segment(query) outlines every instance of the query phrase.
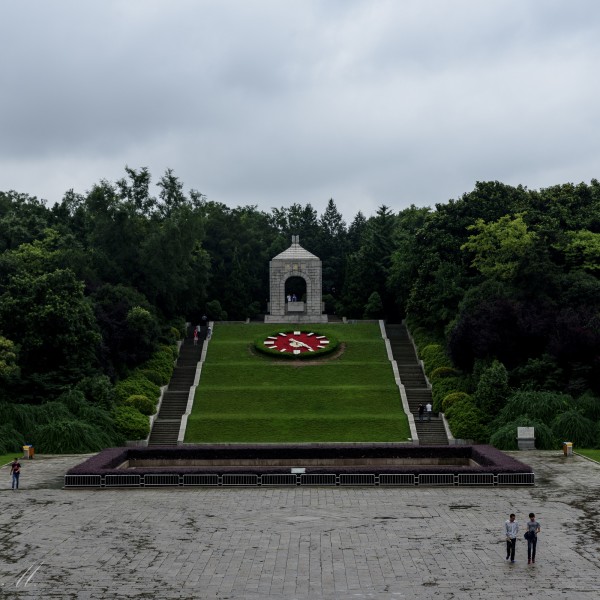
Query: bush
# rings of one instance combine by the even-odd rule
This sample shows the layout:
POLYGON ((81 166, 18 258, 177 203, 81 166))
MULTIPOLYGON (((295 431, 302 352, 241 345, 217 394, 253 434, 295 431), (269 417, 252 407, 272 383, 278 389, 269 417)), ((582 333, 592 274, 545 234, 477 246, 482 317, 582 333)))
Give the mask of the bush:
POLYGON ((128 397, 125 401, 125 406, 131 406, 136 409, 142 414, 148 416, 155 414, 156 410, 156 406, 154 402, 147 397, 143 395, 133 395, 128 397))
POLYGON ((590 391, 575 400, 574 404, 576 409, 585 417, 595 422, 600 421, 600 398, 594 396, 590 391))
POLYGON ((133 440, 144 439, 148 437, 150 430, 149 421, 148 417, 144 416, 136 409, 130 406, 116 406, 113 411, 115 424, 119 433, 127 440, 133 440))
POLYGON ((429 344, 419 351, 419 356, 423 362, 425 367, 425 371, 427 376, 439 367, 450 366, 451 362, 440 344, 429 344))
POLYGON ((226 311, 222 307, 218 300, 213 300, 206 303, 206 313, 210 319, 216 321, 223 320, 227 320, 228 315, 226 311))
POLYGON ((160 386, 169 384, 174 368, 174 363, 177 357, 177 352, 175 347, 163 346, 160 350, 154 353, 151 358, 138 368, 135 373, 141 371, 145 376, 148 371, 154 371, 154 375, 148 378, 153 382, 160 386))
POLYGON ((470 395, 465 392, 452 392, 445 397, 442 401, 442 412, 446 413, 449 408, 458 400, 467 399, 472 402, 473 401, 470 395))
POLYGON ((448 395, 454 392, 468 392, 468 379, 461 377, 446 377, 444 378, 436 379, 432 384, 432 388, 433 408, 435 412, 440 412, 442 409, 442 400, 448 395))
POLYGON ((65 405, 73 415, 78 416, 80 412, 86 405, 86 400, 84 394, 81 390, 73 389, 69 389, 61 394, 57 399, 57 401, 65 405))
POLYGON ((25 445, 26 441, 22 434, 17 431, 9 424, 4 424, 0 426, 0 454, 7 454, 13 452, 21 452, 24 445, 25 445))
POLYGON ((483 370, 476 389, 475 398, 477 405, 485 412, 493 416, 497 415, 505 404, 510 393, 508 385, 508 374, 506 369, 500 361, 494 360, 491 365, 483 370))
POLYGON ((570 410, 556 416, 552 423, 552 430, 556 438, 560 440, 573 442, 574 445, 585 448, 592 446, 595 442, 595 434, 596 424, 591 420, 583 416, 576 410, 570 410))
POLYGON ((458 399, 451 404, 446 413, 452 434, 455 438, 464 439, 470 439, 478 441, 486 441, 488 436, 487 430, 485 424, 485 415, 475 404, 471 397, 465 394, 463 398, 458 399))
POLYGON ((551 423, 556 415, 571 409, 574 405, 573 398, 569 395, 560 393, 540 391, 519 391, 513 393, 509 398, 506 404, 499 414, 496 424, 500 426, 514 421, 522 417, 527 416, 531 418, 547 424, 551 423))
POLYGON ((111 439, 99 428, 87 423, 73 419, 54 421, 40 426, 35 430, 33 442, 37 452, 62 454, 63 453, 76 453, 95 452, 111 445, 111 439))
POLYGON ((88 403, 95 404, 100 406, 107 410, 111 408, 114 402, 114 389, 108 377, 104 375, 98 375, 82 379, 75 388, 82 391, 88 403))
POLYGON ((378 319, 382 317, 383 313, 383 305, 380 294, 376 291, 373 291, 369 297, 364 307, 364 311, 363 316, 364 319, 378 319))
POLYGON ((460 372, 456 369, 452 367, 444 366, 436 368, 432 371, 429 377, 430 381, 432 381, 436 379, 440 379, 446 377, 452 377, 459 376, 460 372))
POLYGON ((149 369, 138 369, 134 372, 141 375, 157 386, 161 387, 167 384, 164 381, 164 374, 162 374, 158 371, 153 370, 149 369))
POLYGON ((118 402, 122 404, 130 395, 144 395, 151 399, 156 400, 160 397, 160 387, 150 381, 138 372, 133 376, 118 382, 115 387, 115 396, 118 402))
POLYGON ((557 449, 558 443, 551 429, 545 424, 539 421, 524 415, 515 420, 505 424, 494 432, 490 437, 490 444, 499 449, 504 450, 518 450, 517 435, 517 427, 534 427, 535 431, 535 444, 537 449, 557 449))

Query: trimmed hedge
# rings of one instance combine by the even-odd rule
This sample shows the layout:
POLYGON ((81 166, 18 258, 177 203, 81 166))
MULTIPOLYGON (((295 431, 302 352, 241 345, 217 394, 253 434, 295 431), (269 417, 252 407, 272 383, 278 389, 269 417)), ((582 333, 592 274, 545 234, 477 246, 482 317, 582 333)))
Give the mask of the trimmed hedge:
POLYGON ((425 367, 425 372, 428 377, 432 372, 441 367, 450 367, 451 363, 450 359, 440 344, 430 344, 419 350, 419 356, 423 362, 425 367))
POLYGON ((130 406, 134 408, 139 411, 143 415, 150 416, 156 413, 156 404, 152 400, 147 397, 143 395, 133 395, 128 397, 125 401, 125 406, 130 406))
POLYGON ((160 396, 160 387, 150 381, 142 375, 138 373, 133 376, 118 382, 115 386, 115 396, 118 402, 122 404, 130 395, 143 395, 149 398, 157 401, 160 396))
POLYGON ((116 406, 113 411, 114 419, 117 429, 126 440, 135 440, 147 438, 150 432, 150 426, 148 417, 142 414, 135 408, 131 406, 116 406))
POLYGON ((453 392, 449 394, 443 399, 442 404, 442 411, 445 413, 456 401, 464 399, 468 399, 473 401, 471 396, 465 392, 460 391, 458 392, 453 392))
POLYGON ((453 367, 443 366, 444 367, 439 367, 433 370, 428 378, 432 381, 436 379, 439 379, 447 377, 453 377, 460 376, 461 372, 453 367))

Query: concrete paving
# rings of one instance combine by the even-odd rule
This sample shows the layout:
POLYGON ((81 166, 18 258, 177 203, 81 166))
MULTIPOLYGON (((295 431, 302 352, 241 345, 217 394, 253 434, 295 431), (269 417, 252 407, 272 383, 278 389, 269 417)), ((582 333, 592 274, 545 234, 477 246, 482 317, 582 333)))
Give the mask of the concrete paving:
POLYGON ((22 461, 21 491, 11 492, 8 467, 0 469, 0 598, 5 599, 182 599, 208 598, 281 599, 464 599, 533 598, 597 600, 600 596, 600 466, 579 456, 565 457, 561 453, 533 451, 514 455, 534 467, 538 484, 533 488, 291 488, 150 489, 60 490, 63 472, 83 459, 79 457, 37 457, 32 461, 22 461), (515 564, 506 563, 503 522, 512 511, 523 524, 531 510, 535 512, 542 527, 536 565, 527 566, 525 541, 519 536, 515 564))

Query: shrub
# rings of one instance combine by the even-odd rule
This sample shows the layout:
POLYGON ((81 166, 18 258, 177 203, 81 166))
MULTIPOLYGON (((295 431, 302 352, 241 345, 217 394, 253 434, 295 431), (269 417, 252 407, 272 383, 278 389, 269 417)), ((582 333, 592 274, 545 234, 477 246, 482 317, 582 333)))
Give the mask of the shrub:
POLYGON ((158 400, 160 393, 160 387, 150 381, 138 372, 134 375, 117 383, 115 387, 115 396, 118 402, 123 403, 130 395, 144 395, 153 400, 158 400))
POLYGON ((134 372, 141 375, 157 386, 161 387, 167 384, 164 381, 164 374, 162 374, 158 371, 153 370, 149 369, 139 369, 134 372))
POLYGON ((557 449, 558 443, 551 429, 545 424, 539 421, 524 415, 515 420, 504 424, 490 436, 490 444, 501 450, 518 450, 517 435, 517 427, 534 427, 535 441, 536 448, 541 449, 557 449))
POLYGON ((501 426, 506 423, 509 423, 526 415, 543 423, 551 423, 555 416, 573 407, 574 403, 570 395, 560 393, 540 391, 517 391, 512 394, 498 416, 497 425, 501 426))
POLYGON ((447 356, 444 350, 440 344, 429 344, 419 351, 419 355, 425 366, 425 371, 427 376, 436 369, 443 366, 450 366, 451 361, 447 356))
POLYGON ((131 406, 116 406, 113 411, 115 424, 120 434, 127 440, 147 439, 150 430, 148 417, 144 416, 136 409, 131 406))
POLYGON ((590 392, 588 392, 576 399, 574 403, 575 407, 582 415, 595 422, 600 421, 600 398, 595 396, 590 392))
POLYGON ((452 367, 445 366, 439 367, 433 370, 428 378, 432 381, 436 379, 440 379, 446 377, 450 377, 459 376, 460 372, 456 369, 452 367))
POLYGON ((96 452, 112 444, 111 440, 100 428, 78 420, 71 419, 54 421, 36 428, 33 441, 37 451, 45 453, 73 453, 96 452))
POLYGON ((151 358, 142 365, 135 371, 142 373, 151 381, 160 386, 169 384, 174 368, 174 363, 177 357, 177 352, 176 347, 164 346, 153 354, 151 358), (154 372, 153 375, 148 376, 148 372, 154 372))
POLYGON ((552 430, 555 436, 560 440, 573 442, 574 445, 585 448, 592 446, 595 442, 595 432, 596 424, 591 420, 583 416, 576 410, 570 410, 556 416, 552 423, 552 430))
POLYGON ((508 385, 508 374, 506 369, 500 361, 494 360, 491 365, 483 371, 479 380, 475 394, 475 399, 478 406, 485 412, 493 416, 497 415, 505 404, 510 393, 508 385))
POLYGON ((458 439, 463 439, 474 440, 480 442, 485 442, 488 438, 488 433, 487 428, 484 423, 484 415, 477 407, 473 405, 472 409, 458 415, 449 423, 453 436, 458 439))
POLYGON ((363 316, 364 319, 378 319, 382 317, 383 311, 383 305, 380 294, 376 291, 373 291, 369 297, 364 307, 364 311, 363 316))
POLYGON ((88 403, 99 405, 108 410, 111 408, 114 402, 114 389, 108 377, 104 375, 97 375, 82 379, 75 388, 83 392, 88 403))
POLYGON ((0 426, 0 454, 7 454, 13 452, 20 452, 26 441, 22 434, 17 431, 9 424, 6 423, 0 426))
POLYGON ((453 403, 459 400, 466 399, 472 400, 471 396, 465 392, 453 392, 444 397, 442 404, 442 412, 446 413, 447 411, 453 403))
POLYGON ((445 397, 451 393, 456 392, 468 392, 468 380, 462 377, 447 377, 443 378, 437 379, 432 383, 432 388, 433 408, 436 413, 442 410, 442 402, 445 397))
POLYGON ((61 394, 57 399, 57 401, 65 405, 73 415, 78 416, 80 412, 86 404, 86 400, 84 394, 81 390, 73 389, 69 389, 61 394))
POLYGON ((147 397, 143 395, 133 395, 128 397, 125 401, 125 406, 131 406, 138 410, 142 414, 148 416, 155 414, 156 410, 156 406, 154 402, 147 397))
POLYGON ((209 318, 209 319, 218 321, 221 320, 227 320, 228 315, 226 311, 222 307, 218 300, 213 300, 206 303, 206 312, 209 318))

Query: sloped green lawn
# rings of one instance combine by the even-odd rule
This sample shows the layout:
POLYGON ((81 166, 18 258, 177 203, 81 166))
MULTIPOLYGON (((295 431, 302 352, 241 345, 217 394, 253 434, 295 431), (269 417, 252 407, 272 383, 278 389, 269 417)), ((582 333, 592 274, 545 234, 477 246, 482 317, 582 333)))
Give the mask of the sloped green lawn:
POLYGON ((185 441, 191 443, 232 442, 260 443, 327 442, 372 442, 407 441, 410 435, 407 419, 402 409, 400 397, 378 325, 373 323, 315 325, 314 330, 325 335, 334 335, 345 347, 338 357, 326 356, 314 364, 271 358, 252 351, 254 339, 273 333, 273 325, 251 324, 216 325, 203 368, 192 413, 188 419, 185 441))
POLYGON ((600 450, 598 449, 581 449, 577 448, 576 447, 575 452, 581 454, 598 462, 600 462, 600 450))

